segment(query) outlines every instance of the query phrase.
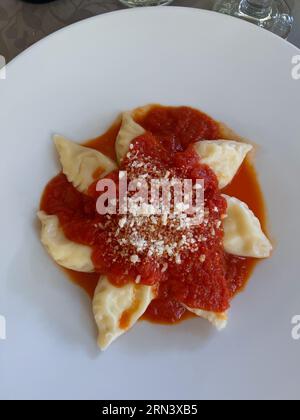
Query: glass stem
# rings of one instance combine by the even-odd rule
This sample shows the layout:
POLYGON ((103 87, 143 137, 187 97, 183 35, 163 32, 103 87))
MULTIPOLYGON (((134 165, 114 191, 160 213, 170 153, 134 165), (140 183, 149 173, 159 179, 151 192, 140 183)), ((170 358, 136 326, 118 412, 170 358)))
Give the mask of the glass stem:
POLYGON ((254 18, 261 19, 267 18, 270 14, 272 10, 272 6, 273 0, 242 0, 240 8, 242 12, 243 13, 254 18))

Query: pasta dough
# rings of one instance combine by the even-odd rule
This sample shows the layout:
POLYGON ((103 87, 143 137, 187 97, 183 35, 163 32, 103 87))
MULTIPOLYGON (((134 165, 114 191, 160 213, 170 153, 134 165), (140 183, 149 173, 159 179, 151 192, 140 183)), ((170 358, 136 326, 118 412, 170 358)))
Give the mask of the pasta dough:
POLYGON ((136 138, 141 135, 145 133, 145 129, 135 122, 132 115, 132 112, 124 112, 122 118, 122 122, 121 127, 116 140, 116 151, 117 159, 120 164, 124 158, 129 150, 130 143, 136 138))
POLYGON ((224 247, 226 252, 231 254, 245 257, 266 258, 270 256, 272 249, 272 245, 262 230, 260 222, 258 219, 246 204, 236 198, 223 195, 227 202, 227 217, 223 220, 224 234, 224 247))
POLYGON ((120 288, 111 284, 106 276, 101 276, 94 295, 93 304, 93 309, 95 320, 99 330, 98 343, 101 350, 105 350, 110 344, 134 325, 143 314, 155 296, 154 289, 150 286, 141 285, 130 283, 120 288))
POLYGON ((200 317, 205 319, 212 323, 218 330, 222 330, 222 329, 226 328, 228 319, 227 314, 226 312, 220 313, 211 312, 198 309, 191 308, 185 305, 183 305, 186 309, 200 317))
POLYGON ((41 237, 41 241, 52 258, 62 267, 81 272, 94 272, 94 266, 91 258, 92 252, 91 248, 71 241, 66 238, 59 224, 59 220, 57 216, 51 216, 42 211, 38 212, 38 217, 42 224, 41 237))
POLYGON ((54 140, 60 159, 62 165, 63 171, 67 178, 74 186, 77 189, 81 192, 86 192, 90 185, 95 181, 94 174, 98 171, 102 169, 101 177, 105 177, 109 173, 118 168, 117 165, 109 158, 96 150, 82 146, 56 134, 54 140))
POLYGON ((236 174, 247 154, 253 147, 252 145, 242 142, 222 140, 204 140, 194 144, 194 148, 201 158, 201 162, 209 166, 215 173, 218 179, 220 190, 230 183, 236 174))

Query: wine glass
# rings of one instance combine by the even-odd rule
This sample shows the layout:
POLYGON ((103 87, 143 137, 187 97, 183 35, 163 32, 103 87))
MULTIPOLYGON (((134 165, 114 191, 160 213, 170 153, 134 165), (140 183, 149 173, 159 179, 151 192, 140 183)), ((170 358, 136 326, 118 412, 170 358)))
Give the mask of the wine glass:
POLYGON ((214 10, 222 13, 241 18, 269 30, 278 35, 286 39, 291 29, 293 22, 293 18, 290 10, 285 0, 217 0, 215 5, 214 10))
POLYGON ((149 6, 153 6, 166 5, 170 4, 173 0, 119 0, 121 3, 129 7, 149 6))

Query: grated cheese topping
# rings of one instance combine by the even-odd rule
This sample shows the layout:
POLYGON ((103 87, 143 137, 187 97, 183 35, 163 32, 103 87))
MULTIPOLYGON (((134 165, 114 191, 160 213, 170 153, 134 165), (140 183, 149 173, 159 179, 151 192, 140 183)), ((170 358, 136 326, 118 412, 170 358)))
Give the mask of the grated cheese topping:
MULTIPOLYGON (((113 242, 115 251, 114 255, 119 255, 135 266, 146 258, 153 258, 159 263, 161 272, 167 271, 169 261, 178 265, 182 264, 182 255, 187 252, 195 254, 208 239, 207 235, 199 235, 199 231, 192 221, 192 217, 184 212, 189 206, 183 203, 171 206, 171 211, 164 211, 156 215, 156 208, 151 203, 143 202, 133 194, 128 194, 128 211, 127 215, 105 216, 105 228, 109 233, 108 242, 113 242)), ((169 181, 172 186, 178 178, 175 172, 159 167, 147 156, 140 157, 132 146, 126 158, 126 168, 128 180, 133 179, 138 179, 137 185, 138 189, 145 181, 149 186, 152 180, 160 181, 164 179, 169 181)), ((203 222, 207 231, 213 238, 216 234, 216 230, 222 226, 221 217, 216 223, 216 214, 219 210, 216 206, 211 210, 214 214, 214 218, 210 218, 210 209, 205 207, 203 222)), ((204 263, 205 255, 199 259, 204 263)), ((142 281, 138 276, 136 282, 142 281)), ((118 261, 115 256, 113 262, 118 261)), ((161 209, 164 209, 161 201, 161 209)), ((195 187, 200 188, 196 183, 195 187)))

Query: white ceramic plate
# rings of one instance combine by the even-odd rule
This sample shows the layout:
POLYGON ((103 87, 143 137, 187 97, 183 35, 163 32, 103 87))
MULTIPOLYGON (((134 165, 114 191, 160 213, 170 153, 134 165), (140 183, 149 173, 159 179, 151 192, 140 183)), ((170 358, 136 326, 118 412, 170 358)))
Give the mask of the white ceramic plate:
POLYGON ((6 317, 7 339, 0 342, 0 398, 184 399, 219 398, 300 398, 300 342, 292 339, 292 317, 300 312, 299 249, 299 224, 300 204, 299 195, 300 117, 300 81, 292 78, 292 57, 300 51, 271 34, 239 20, 204 11, 185 8, 152 8, 109 14, 91 19, 65 29, 47 38, 22 54, 7 67, 7 80, 0 80, 0 139, 1 143, 0 168, 1 214, 0 267, 0 313, 6 317), (107 352, 100 354, 96 345, 96 329, 92 318, 90 302, 84 292, 69 282, 48 257, 39 242, 35 214, 44 184, 59 170, 50 136, 57 131, 79 141, 94 137, 105 130, 120 111, 148 103, 185 104, 200 108, 261 145, 256 159, 269 210, 269 224, 276 247, 273 258, 259 265, 246 291, 234 301, 227 330, 219 334, 203 320, 196 319, 171 327, 141 323, 111 346, 107 352))

